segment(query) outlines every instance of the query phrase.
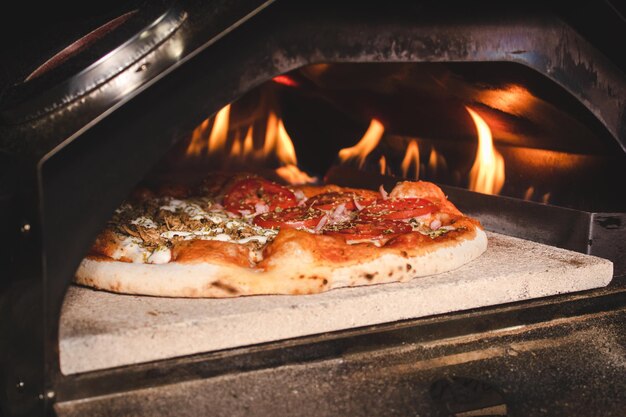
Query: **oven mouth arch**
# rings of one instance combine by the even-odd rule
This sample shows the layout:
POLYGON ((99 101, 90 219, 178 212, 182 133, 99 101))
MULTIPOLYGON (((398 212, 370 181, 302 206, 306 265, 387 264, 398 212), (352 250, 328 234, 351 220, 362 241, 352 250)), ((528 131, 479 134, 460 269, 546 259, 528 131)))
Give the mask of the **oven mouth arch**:
MULTIPOLYGON (((200 121, 208 114, 214 113, 217 109, 275 76, 307 65, 331 61, 335 63, 364 62, 363 52, 355 53, 360 48, 352 46, 355 55, 350 57, 340 45, 329 45, 330 50, 326 55, 309 41, 310 50, 301 53, 289 54, 294 50, 287 44, 296 45, 305 40, 292 37, 293 33, 300 33, 295 23, 269 36, 275 43, 266 44, 264 48, 241 39, 259 34, 255 27, 235 33, 223 40, 228 44, 215 44, 217 58, 210 59, 200 55, 189 62, 188 67, 198 66, 192 73, 199 74, 204 73, 203 64, 213 67, 212 62, 231 62, 232 70, 229 74, 228 65, 221 65, 219 72, 228 82, 223 83, 215 79, 208 85, 220 87, 214 88, 207 86, 200 88, 192 83, 176 82, 164 79, 163 83, 167 83, 173 92, 177 86, 185 85, 186 90, 175 94, 188 105, 181 105, 179 113, 182 117, 170 116, 174 120, 188 120, 187 126, 200 121), (228 43, 248 45, 237 53, 233 54, 228 43), (220 91, 221 94, 207 94, 212 91, 220 91), (265 64, 265 71, 256 63, 265 64), (188 103, 195 100, 196 106, 188 103), (185 113, 192 109, 191 114, 185 113), (210 100, 205 99, 210 95, 210 100)), ((517 52, 514 57, 509 53, 502 50, 502 56, 496 58, 491 52, 489 58, 490 62, 496 61, 513 62, 538 70, 530 64, 543 61, 533 54, 530 61, 522 60, 517 52)), ((189 130, 184 128, 183 124, 161 130, 154 125, 150 129, 153 133, 145 135, 155 140, 159 136, 168 136, 162 132, 170 133, 167 147, 171 146, 172 139, 189 130)), ((446 57, 446 62, 471 62, 475 61, 484 62, 486 52, 491 48, 479 39, 472 39, 477 45, 481 45, 485 49, 478 50, 475 56, 462 56, 455 60, 446 57)), ((429 59, 398 55, 391 49, 387 49, 388 55, 376 58, 375 62, 420 62, 429 59)), ((127 104, 137 108, 145 109, 150 107, 150 103, 156 103, 155 98, 163 94, 151 92, 149 88, 145 93, 146 98, 138 97, 138 104, 133 100, 127 104)), ((138 129, 125 133, 126 140, 141 136, 138 129)), ((122 105, 118 111, 133 119, 138 111, 126 111, 122 105)), ((102 129, 98 124, 84 133, 88 136, 92 136, 102 129)), ((178 77, 173 73, 171 78, 202 80, 201 77, 178 77)), ((117 111, 101 121, 106 125, 109 118, 117 119, 117 111)), ((482 35, 490 40, 498 37, 488 31, 482 35)), ((129 119, 125 119, 130 123, 122 123, 118 126, 136 125, 129 119)), ((394 42, 380 42, 384 45, 393 46, 394 42)), ((515 52, 522 50, 520 45, 515 45, 515 52)), ((475 30, 482 32, 482 26, 477 26, 475 30)), ((342 38, 339 33, 331 39, 342 38)), ((166 110, 162 115, 175 113, 166 110)), ((380 44, 371 46, 380 50, 380 44)), ((509 27, 507 23, 502 23, 503 28, 509 27)), ((153 158, 157 152, 150 151, 153 158)), ((553 80, 562 87, 562 83, 553 80)), ((159 83, 154 86, 159 90, 159 83)), ((173 103, 167 107, 175 107, 173 103)))

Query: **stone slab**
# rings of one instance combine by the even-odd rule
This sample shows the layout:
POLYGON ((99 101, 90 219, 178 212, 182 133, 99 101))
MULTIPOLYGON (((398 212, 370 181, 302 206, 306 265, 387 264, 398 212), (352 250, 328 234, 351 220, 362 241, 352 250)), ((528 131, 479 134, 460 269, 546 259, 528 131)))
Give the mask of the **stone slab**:
POLYGON ((336 289, 322 294, 299 296, 258 296, 229 299, 181 299, 120 295, 73 286, 68 290, 62 313, 60 331, 60 363, 63 374, 72 374, 290 338, 468 309, 596 288, 605 286, 612 280, 613 264, 607 260, 489 232, 489 247, 482 256, 456 270, 428 277, 419 278, 407 283, 395 283, 364 287, 336 289))

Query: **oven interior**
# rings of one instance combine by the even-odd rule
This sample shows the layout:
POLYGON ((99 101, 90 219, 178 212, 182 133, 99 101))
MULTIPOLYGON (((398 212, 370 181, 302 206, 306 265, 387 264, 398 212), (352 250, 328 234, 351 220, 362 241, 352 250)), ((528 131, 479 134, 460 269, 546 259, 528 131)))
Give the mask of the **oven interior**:
MULTIPOLYGON (((278 75, 242 95, 202 121, 192 129, 181 131, 179 140, 136 186, 157 191, 203 180, 215 172, 253 172, 285 184, 311 184, 334 183, 371 188, 390 187, 399 180, 428 180, 442 185, 457 198, 461 208, 472 197, 480 208, 502 198, 517 204, 512 215, 531 207, 579 212, 624 213, 624 196, 614 192, 626 174, 625 153, 591 113, 559 86, 518 63, 392 63, 360 64, 323 63, 306 66, 278 75)), ((171 349, 153 347, 156 356, 145 355, 142 347, 128 341, 125 348, 119 341, 130 336, 108 337, 105 330, 91 341, 75 323, 78 311, 89 308, 89 295, 70 291, 66 300, 67 315, 61 317, 61 370, 71 375, 132 364, 139 360, 174 360, 171 349), (71 355, 86 356, 84 347, 99 338, 106 351, 96 345, 91 352, 101 360, 77 361, 71 355), (109 359, 111 350, 116 352, 116 360, 109 359)), ((113 313, 114 319, 99 322, 104 329, 117 320, 120 335, 145 325, 143 318, 133 319, 135 309, 126 304, 128 296, 93 294, 91 300, 106 307, 92 307, 101 314, 120 308, 132 315, 113 313)), ((193 301, 169 300, 162 303, 146 300, 156 317, 165 311, 182 316, 179 324, 183 335, 184 316, 196 321, 196 313, 183 305, 192 305, 193 301)), ((501 412, 505 400, 486 384, 488 401, 495 401, 501 412)), ((462 379, 433 382, 430 388, 474 382, 462 379)), ((552 346, 557 350, 579 342, 571 335, 552 346)), ((385 332, 404 332, 403 322, 381 326, 385 332)), ((403 373, 388 357, 384 372, 403 373)), ((514 348, 534 352, 519 335, 514 348)), ((536 223, 544 211, 531 212, 525 217, 536 223)), ((525 227, 513 231, 523 238, 531 237, 525 227)), ((155 329, 154 340, 162 344, 162 335, 155 329)), ((548 230, 542 236, 555 246, 562 242, 551 242, 548 230)), ((495 213, 501 217, 503 208, 495 203, 495 213)), ((159 325, 165 327, 172 325, 166 318, 159 325)), ((144 343, 140 331, 136 331, 136 339, 144 343)), ((199 353, 180 347, 178 352, 199 353)), ((587 246, 572 248, 587 253, 587 246)), ((244 315, 249 306, 240 303, 244 315)), ((328 333, 319 338, 327 344, 328 333)), ((357 354, 359 361, 371 359, 357 354)), ((86 314, 85 323, 94 318, 86 314)), ((531 301, 525 306, 537 308, 531 301)))
POLYGON ((314 64, 280 75, 248 92, 206 119, 172 149, 146 180, 156 182, 170 176, 201 176, 209 171, 274 170, 273 178, 288 183, 325 182, 350 170, 361 171, 372 180, 370 187, 376 186, 376 175, 411 180, 421 179, 487 194, 498 195, 580 210, 600 212, 625 212, 626 196, 616 191, 626 174, 626 156, 620 146, 592 114, 562 88, 529 68, 513 63, 486 63, 436 63, 314 64), (481 138, 477 123, 482 123, 489 138, 481 138), (479 117, 474 122, 470 112, 479 117))

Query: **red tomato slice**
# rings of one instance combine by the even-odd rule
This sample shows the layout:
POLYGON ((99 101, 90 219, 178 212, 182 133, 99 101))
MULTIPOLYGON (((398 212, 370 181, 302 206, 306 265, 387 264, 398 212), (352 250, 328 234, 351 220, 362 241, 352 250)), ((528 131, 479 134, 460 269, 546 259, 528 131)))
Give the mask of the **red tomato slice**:
POLYGON ((391 238, 401 234, 411 232, 412 228, 408 223, 400 221, 385 220, 374 222, 369 222, 359 221, 338 225, 331 226, 324 230, 324 234, 341 236, 348 240, 362 240, 369 239, 373 240, 385 238, 391 238))
POLYGON ((325 214, 318 210, 312 208, 302 207, 293 207, 282 210, 269 212, 259 215, 253 219, 253 223, 264 228, 292 228, 296 229, 303 228, 308 228, 312 229, 316 227, 325 214))
POLYGON ((223 206, 229 211, 238 214, 240 210, 248 210, 255 213, 255 205, 258 203, 265 203, 271 212, 277 208, 284 209, 298 205, 295 195, 288 189, 280 185, 261 178, 249 178, 237 182, 231 186, 230 190, 225 195, 223 201, 223 206))
POLYGON ((428 200, 419 198, 406 198, 404 199, 394 199, 378 200, 373 204, 363 209, 359 214, 359 218, 363 220, 377 220, 381 219, 394 220, 404 220, 430 213, 437 210, 437 206, 428 200))
POLYGON ((355 210, 357 207, 355 203, 355 199, 357 200, 360 206, 366 206, 373 203, 375 199, 368 199, 351 192, 328 192, 326 193, 318 194, 310 198, 306 203, 308 207, 323 210, 332 210, 341 204, 344 204, 347 210, 355 210))

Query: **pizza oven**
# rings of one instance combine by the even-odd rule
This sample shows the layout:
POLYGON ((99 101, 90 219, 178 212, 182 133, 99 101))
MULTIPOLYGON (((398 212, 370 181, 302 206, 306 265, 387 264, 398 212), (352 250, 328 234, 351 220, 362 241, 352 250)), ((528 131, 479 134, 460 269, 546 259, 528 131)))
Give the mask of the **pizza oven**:
MULTIPOLYGON (((0 415, 270 415, 572 415, 620 415, 625 406, 626 210, 626 61, 612 42, 626 34, 625 10, 610 0, 601 4, 535 6, 492 2, 476 4, 313 2, 239 0, 226 2, 164 2, 123 6, 116 15, 58 38, 62 44, 43 48, 22 64, 3 95, 0 110, 0 209, 4 239, 0 268, 1 354, 0 415), (134 187, 197 181, 212 172, 256 172, 285 184, 327 183, 375 189, 389 188, 402 179, 431 181, 439 184, 460 209, 479 219, 487 230, 613 261, 614 275, 609 286, 491 305, 478 305, 363 325, 357 318, 340 328, 319 326, 309 333, 265 335, 261 324, 248 339, 243 328, 218 322, 220 317, 252 314, 270 305, 220 300, 209 307, 225 340, 202 349, 194 337, 211 339, 202 323, 207 313, 191 301, 127 296, 74 288, 71 277, 99 231, 134 187)), ((296 298, 275 319, 284 323, 300 301, 296 298)), ((330 302, 319 322, 339 321, 330 302)))

